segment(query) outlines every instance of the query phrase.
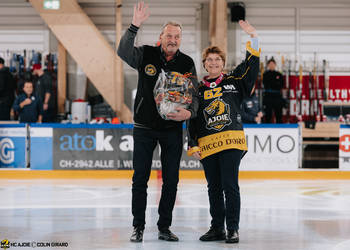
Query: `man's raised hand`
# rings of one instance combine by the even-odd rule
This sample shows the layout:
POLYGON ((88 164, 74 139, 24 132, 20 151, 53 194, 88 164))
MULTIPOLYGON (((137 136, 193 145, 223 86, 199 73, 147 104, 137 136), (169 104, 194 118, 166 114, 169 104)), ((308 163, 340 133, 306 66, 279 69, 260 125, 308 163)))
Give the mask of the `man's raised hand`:
POLYGON ((140 27, 143 22, 148 19, 149 15, 150 15, 148 7, 148 4, 145 4, 144 1, 142 1, 134 5, 134 12, 133 17, 132 24, 138 27, 140 27))

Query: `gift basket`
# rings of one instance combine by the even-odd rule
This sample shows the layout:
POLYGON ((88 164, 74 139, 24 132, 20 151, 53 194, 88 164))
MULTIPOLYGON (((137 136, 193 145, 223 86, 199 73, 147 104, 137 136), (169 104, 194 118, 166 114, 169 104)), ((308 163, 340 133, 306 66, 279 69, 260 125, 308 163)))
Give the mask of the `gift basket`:
POLYGON ((184 75, 180 73, 176 72, 165 72, 163 69, 159 75, 159 76, 154 89, 154 96, 158 111, 160 115, 163 119, 168 120, 167 114, 177 112, 176 108, 180 107, 186 109, 192 103, 192 99, 193 85, 190 78, 189 79, 190 75, 184 75))

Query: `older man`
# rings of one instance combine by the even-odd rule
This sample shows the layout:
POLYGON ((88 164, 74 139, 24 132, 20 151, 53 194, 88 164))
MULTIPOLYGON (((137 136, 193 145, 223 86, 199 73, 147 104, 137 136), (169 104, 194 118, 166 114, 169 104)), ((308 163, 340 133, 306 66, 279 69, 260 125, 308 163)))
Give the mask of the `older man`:
MULTIPOLYGON (((134 107, 134 129, 133 133, 134 139, 133 165, 134 171, 132 189, 132 209, 134 230, 130 239, 134 242, 142 242, 145 223, 145 214, 147 199, 147 184, 151 170, 153 152, 158 142, 161 148, 162 175, 163 183, 160 202, 158 207, 159 219, 157 224, 159 230, 158 239, 169 241, 178 241, 178 237, 169 230, 172 220, 172 212, 174 207, 179 177, 179 165, 183 147, 182 130, 182 122, 196 115, 198 107, 198 102, 194 101, 188 110, 180 108, 175 112, 168 115, 168 120, 162 119, 158 113, 153 94, 153 90, 161 70, 178 72, 182 74, 191 73, 194 79, 196 72, 193 59, 179 51, 182 35, 182 26, 176 22, 169 22, 164 25, 159 37, 160 46, 148 46, 134 47, 134 43, 137 32, 142 23, 149 17, 148 6, 141 2, 134 6, 134 13, 132 23, 121 39, 118 50, 118 54, 125 62, 138 71, 139 76, 136 97, 134 107)), ((196 89, 198 81, 193 81, 196 89)))

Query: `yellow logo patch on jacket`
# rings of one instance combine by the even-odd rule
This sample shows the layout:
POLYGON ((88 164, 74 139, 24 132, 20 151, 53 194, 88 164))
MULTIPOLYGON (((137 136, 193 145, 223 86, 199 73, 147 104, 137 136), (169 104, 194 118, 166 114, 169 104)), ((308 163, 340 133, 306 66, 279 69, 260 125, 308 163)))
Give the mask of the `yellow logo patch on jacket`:
POLYGON ((147 64, 149 65, 146 65, 145 69, 145 73, 150 76, 152 76, 156 75, 157 71, 155 66, 151 64, 147 64))

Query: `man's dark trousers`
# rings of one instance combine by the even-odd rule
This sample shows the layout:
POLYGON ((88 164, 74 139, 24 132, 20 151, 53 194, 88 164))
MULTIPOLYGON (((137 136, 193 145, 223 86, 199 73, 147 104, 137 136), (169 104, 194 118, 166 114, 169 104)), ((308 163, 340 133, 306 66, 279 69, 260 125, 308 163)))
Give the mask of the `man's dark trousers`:
POLYGON ((177 128, 158 130, 135 127, 133 131, 134 141, 133 164, 134 171, 132 189, 132 213, 134 217, 133 222, 133 227, 144 227, 145 223, 145 214, 147 203, 147 183, 149 179, 152 165, 153 152, 158 142, 161 148, 162 177, 163 181, 161 196, 158 209, 159 219, 157 224, 159 229, 170 227, 172 220, 172 213, 176 198, 177 186, 179 179, 179 168, 183 145, 182 129, 180 126, 177 128))

